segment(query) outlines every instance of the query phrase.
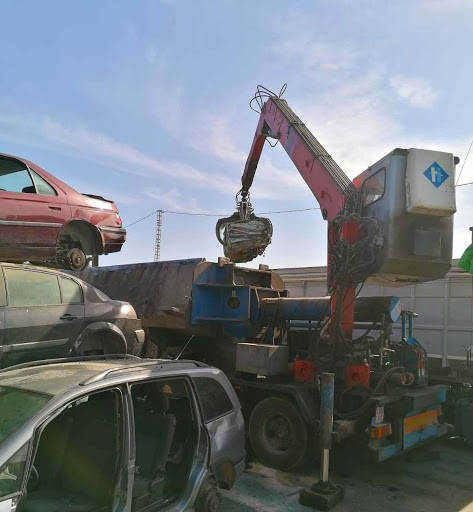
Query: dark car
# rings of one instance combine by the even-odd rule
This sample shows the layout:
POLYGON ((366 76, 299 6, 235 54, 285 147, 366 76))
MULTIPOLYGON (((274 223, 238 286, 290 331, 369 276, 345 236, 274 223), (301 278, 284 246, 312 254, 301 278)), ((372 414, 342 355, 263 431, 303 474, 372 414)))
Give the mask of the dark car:
POLYGON ((117 208, 113 202, 98 196, 79 193, 35 164, 22 158, 0 154, 0 261, 29 262, 51 261, 60 266, 77 270, 84 269, 86 262, 86 255, 95 255, 106 254, 120 251, 126 237, 117 208))
POLYGON ((0 368, 23 362, 81 354, 114 354, 127 353, 138 355, 142 352, 145 335, 134 309, 129 303, 110 299, 103 293, 92 286, 72 276, 53 270, 25 265, 0 263, 0 368))
POLYGON ((7 512, 133 512, 181 511, 215 512, 220 503, 219 486, 229 490, 243 470, 245 457, 244 424, 239 402, 229 381, 221 371, 198 362, 106 358, 101 360, 64 361, 32 363, 0 372, 0 510, 7 512))

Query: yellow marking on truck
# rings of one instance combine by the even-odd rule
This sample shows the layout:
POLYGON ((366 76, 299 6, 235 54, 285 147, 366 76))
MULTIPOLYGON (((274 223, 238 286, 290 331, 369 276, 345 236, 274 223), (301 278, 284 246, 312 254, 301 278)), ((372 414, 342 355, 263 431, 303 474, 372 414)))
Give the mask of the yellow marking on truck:
POLYGON ((420 430, 424 428, 438 423, 438 413, 437 409, 433 409, 404 419, 404 434, 420 430))

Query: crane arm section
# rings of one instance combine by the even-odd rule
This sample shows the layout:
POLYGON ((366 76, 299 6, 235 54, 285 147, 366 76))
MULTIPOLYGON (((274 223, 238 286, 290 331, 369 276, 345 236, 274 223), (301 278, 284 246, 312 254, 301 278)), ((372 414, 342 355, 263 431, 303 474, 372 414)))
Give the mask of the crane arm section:
POLYGON ((277 139, 284 148, 320 205, 324 219, 331 221, 351 203, 349 210, 354 213, 358 206, 359 194, 352 182, 300 119, 288 105, 286 101, 276 96, 270 96, 263 106, 251 149, 242 178, 242 195, 246 196, 252 184, 265 141, 268 137, 277 139))
POLYGON ((332 313, 330 318, 332 337, 340 339, 347 335, 351 338, 354 322, 354 307, 356 282, 351 279, 350 272, 354 267, 354 252, 349 248, 358 241, 359 233, 358 217, 361 210, 361 195, 352 182, 305 125, 282 98, 271 94, 262 106, 260 117, 250 152, 242 178, 242 200, 247 197, 255 175, 266 138, 274 138, 282 145, 317 200, 321 209, 323 218, 329 222, 328 231, 328 290, 332 295, 331 307, 332 313), (333 329, 335 324, 341 329, 333 329))

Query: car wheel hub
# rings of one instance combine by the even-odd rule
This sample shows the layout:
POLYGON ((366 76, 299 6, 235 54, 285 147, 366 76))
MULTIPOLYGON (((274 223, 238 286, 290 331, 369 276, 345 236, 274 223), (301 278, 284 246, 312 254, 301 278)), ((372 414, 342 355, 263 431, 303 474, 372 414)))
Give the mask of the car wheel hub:
POLYGON ((67 261, 69 265, 72 270, 84 270, 86 263, 86 258, 84 253, 78 248, 75 248, 70 250, 67 256, 67 261))
POLYGON ((220 505, 221 499, 220 500, 220 495, 216 489, 211 489, 207 494, 205 501, 204 510, 206 512, 216 512, 220 505))
POLYGON ((265 436, 270 447, 274 450, 279 452, 287 450, 292 443, 291 428, 287 418, 279 414, 272 414, 265 422, 264 428, 265 436))

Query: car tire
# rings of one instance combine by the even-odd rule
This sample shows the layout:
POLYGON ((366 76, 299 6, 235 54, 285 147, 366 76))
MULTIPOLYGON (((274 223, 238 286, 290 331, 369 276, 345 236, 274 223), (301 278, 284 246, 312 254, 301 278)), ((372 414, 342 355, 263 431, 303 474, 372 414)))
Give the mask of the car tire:
POLYGON ((196 500, 194 508, 195 512, 216 512, 220 505, 222 500, 222 498, 217 486, 215 479, 211 477, 207 479, 202 487, 196 500))
POLYGON ((116 347, 122 345, 122 341, 120 339, 115 333, 108 331, 100 331, 87 335, 77 349, 77 355, 82 356, 113 354, 125 354, 127 351, 116 347))
POLYGON ((254 452, 258 458, 267 466, 286 471, 294 469, 302 465, 308 455, 309 447, 309 433, 306 423, 295 405, 288 399, 275 397, 271 397, 263 400, 256 405, 251 414, 249 424, 249 439, 254 452))

